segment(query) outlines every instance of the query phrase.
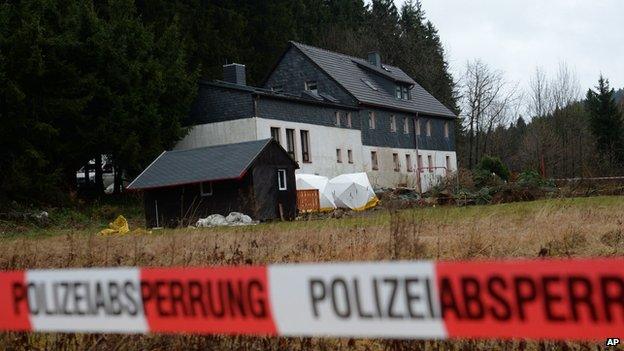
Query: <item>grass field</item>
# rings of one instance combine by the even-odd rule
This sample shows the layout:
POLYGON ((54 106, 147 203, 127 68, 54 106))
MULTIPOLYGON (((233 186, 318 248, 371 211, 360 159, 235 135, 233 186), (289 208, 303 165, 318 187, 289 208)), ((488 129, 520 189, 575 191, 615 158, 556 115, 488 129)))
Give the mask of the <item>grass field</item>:
MULTIPOLYGON (((486 206, 421 208, 398 211, 381 210, 347 218, 270 223, 249 227, 160 230, 148 235, 136 235, 103 237, 96 234, 101 225, 52 227, 45 230, 25 229, 20 234, 6 233, 0 238, 0 268, 4 270, 14 269, 113 266, 195 266, 256 264, 292 262, 354 261, 412 259, 459 260, 549 257, 597 257, 620 256, 624 253, 624 197, 613 196, 547 200, 486 206)), ((403 342, 386 340, 260 338, 209 336, 144 336, 33 334, 5 333, 0 336, 0 343, 9 349, 46 349, 59 348, 76 350, 89 349, 251 349, 392 350, 478 350, 495 349, 520 350, 596 350, 596 343, 500 341, 403 342)), ((131 225, 141 225, 140 217, 133 215, 131 225)))

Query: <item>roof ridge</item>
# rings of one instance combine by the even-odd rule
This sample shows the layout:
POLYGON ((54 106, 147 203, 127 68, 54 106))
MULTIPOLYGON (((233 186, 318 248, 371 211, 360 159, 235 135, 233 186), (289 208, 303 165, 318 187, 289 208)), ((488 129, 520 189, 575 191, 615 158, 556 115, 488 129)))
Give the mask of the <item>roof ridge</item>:
POLYGON ((163 152, 168 154, 173 153, 181 153, 194 151, 202 149, 207 149, 225 146, 236 145, 244 144, 259 143, 264 142, 264 144, 267 144, 273 138, 269 138, 265 139, 261 139, 245 141, 241 142, 212 145, 194 148, 187 149, 171 150, 163 152))
POLYGON ((348 59, 353 59, 367 62, 364 58, 359 57, 350 55, 343 53, 338 52, 327 49, 314 46, 306 44, 293 41, 290 42, 294 44, 305 47, 306 48, 313 49, 338 55, 342 56, 348 59))
MULTIPOLYGON (((319 47, 294 41, 291 40, 290 42, 295 45, 302 46, 308 48, 339 55, 349 59, 361 61, 363 63, 370 64, 366 59, 358 56, 355 56, 323 48, 319 47)), ((400 67, 393 65, 385 63, 382 63, 383 66, 389 67, 402 70, 400 67)))

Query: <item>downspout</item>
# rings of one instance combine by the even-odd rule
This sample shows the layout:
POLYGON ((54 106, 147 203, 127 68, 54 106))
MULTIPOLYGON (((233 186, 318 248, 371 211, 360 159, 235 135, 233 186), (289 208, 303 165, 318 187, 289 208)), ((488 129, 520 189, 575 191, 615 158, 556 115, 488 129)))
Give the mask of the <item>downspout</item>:
POLYGON ((258 141, 258 105, 259 95, 254 93, 252 97, 253 118, 255 126, 254 131, 254 139, 258 141))
POLYGON ((419 121, 419 114, 420 113, 416 112, 416 118, 414 119, 413 128, 413 132, 415 145, 416 155, 416 171, 417 189, 420 195, 422 195, 421 176, 420 172, 421 174, 419 159, 419 147, 417 131, 417 124, 419 121))

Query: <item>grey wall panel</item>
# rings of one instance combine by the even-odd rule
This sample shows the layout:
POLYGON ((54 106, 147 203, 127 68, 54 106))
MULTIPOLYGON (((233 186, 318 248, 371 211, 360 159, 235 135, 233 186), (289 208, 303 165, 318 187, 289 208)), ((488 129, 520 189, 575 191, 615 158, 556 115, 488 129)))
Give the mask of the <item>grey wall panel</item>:
POLYGON ((275 69, 269 77, 264 87, 270 89, 277 85, 283 86, 284 92, 299 95, 304 89, 305 82, 312 80, 317 82, 319 92, 329 94, 340 101, 342 104, 355 105, 356 101, 346 90, 339 85, 295 48, 291 46, 285 54, 275 69))

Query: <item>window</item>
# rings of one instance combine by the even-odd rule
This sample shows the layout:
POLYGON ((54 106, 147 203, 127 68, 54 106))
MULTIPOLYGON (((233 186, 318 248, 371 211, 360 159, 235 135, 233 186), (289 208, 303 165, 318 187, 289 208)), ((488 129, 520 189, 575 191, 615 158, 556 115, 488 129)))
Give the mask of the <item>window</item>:
POLYGON ((399 172, 400 170, 400 166, 399 157, 397 153, 393 153, 393 157, 394 169, 395 172, 399 172))
POLYGON ((342 156, 341 149, 336 149, 336 155, 337 161, 338 163, 342 163, 342 156))
POLYGON ((271 137, 279 143, 281 144, 280 135, 280 128, 276 127, 271 127, 270 132, 271 130, 271 137))
POLYGON ((202 197, 210 196, 214 195, 213 194, 212 182, 204 182, 200 183, 200 193, 202 197))
POLYGON ((377 152, 375 151, 371 151, 371 165, 373 170, 378 170, 378 163, 377 152))
POLYGON ((377 87, 372 84, 369 80, 362 79, 363 82, 371 89, 375 91, 378 91, 377 87))
POLYGON ((421 134, 420 125, 420 120, 418 119, 415 120, 416 131, 416 135, 420 135, 421 134))
POLYGON ((447 173, 450 173, 452 170, 451 164, 451 160, 450 156, 446 156, 446 169, 447 173))
POLYGON ((405 85, 396 85, 395 90, 395 96, 397 99, 408 100, 409 100, 409 87, 405 85))
POLYGON ((445 122, 444 125, 444 136, 445 138, 449 138, 449 122, 445 122))
POLYGON ((418 155, 417 157, 417 161, 418 163, 417 165, 418 169, 416 169, 420 172, 424 171, 423 170, 423 162, 422 155, 418 155))
POLYGON ((375 113, 373 111, 369 111, 369 128, 371 129, 375 129, 376 125, 376 120, 375 113))
POLYGON ((434 168, 432 156, 430 155, 427 156, 428 160, 428 164, 429 172, 433 172, 434 168))
POLYGON ((286 150, 293 160, 296 160, 294 133, 294 129, 286 129, 286 139, 287 146, 286 150))
POLYGON ((347 150, 348 163, 353 164, 353 159, 352 150, 348 149, 350 150, 347 150))
POLYGON ((429 119, 426 123, 426 134, 429 138, 431 135, 431 122, 429 119))
POLYGON ((315 94, 318 94, 317 82, 315 81, 306 81, 305 84, 305 90, 311 92, 315 94))
POLYGON ((406 162, 406 168, 408 172, 412 172, 413 171, 413 167, 411 159, 411 155, 410 154, 406 154, 405 156, 406 162))
POLYGON ((396 118, 393 114, 392 116, 391 114, 390 125, 391 132, 396 132, 396 118))
POLYGON ((276 92, 283 92, 284 90, 283 91, 283 86, 281 85, 274 85, 272 88, 273 91, 276 92))
POLYGON ((340 113, 341 112, 337 111, 335 113, 335 125, 337 126, 341 126, 341 118, 340 113))
POLYGON ((286 170, 284 169, 279 169, 277 170, 278 188, 280 190, 287 190, 287 183, 286 170))
POLYGON ((347 118, 347 127, 352 127, 352 117, 351 112, 348 112, 346 116, 347 118))
POLYGON ((306 130, 301 130, 300 133, 301 141, 302 161, 305 163, 311 163, 310 159, 309 140, 309 132, 306 130))
POLYGON ((404 134, 408 134, 409 132, 409 119, 408 117, 404 117, 403 122, 403 128, 404 134))

